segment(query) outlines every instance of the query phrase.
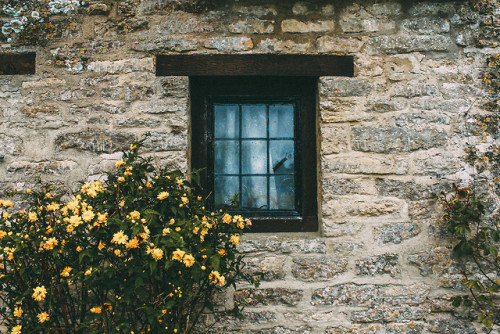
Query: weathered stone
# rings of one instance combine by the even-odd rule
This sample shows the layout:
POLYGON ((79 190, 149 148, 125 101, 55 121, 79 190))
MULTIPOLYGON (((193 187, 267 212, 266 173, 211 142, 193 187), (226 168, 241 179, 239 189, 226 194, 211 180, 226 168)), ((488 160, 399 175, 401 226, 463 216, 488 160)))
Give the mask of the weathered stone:
POLYGON ((426 96, 435 97, 439 95, 439 90, 437 86, 433 85, 429 85, 418 82, 407 82, 395 85, 393 88, 392 97, 402 97, 409 98, 426 96))
POLYGON ((466 96, 475 97, 484 96, 484 91, 480 89, 474 85, 455 83, 443 83, 442 90, 443 98, 447 100, 461 99, 466 96))
POLYGON ((425 34, 429 35, 438 34, 448 33, 450 30, 450 24, 448 20, 438 18, 434 19, 426 17, 418 18, 407 19, 403 21, 401 26, 403 30, 409 33, 421 34, 425 34))
POLYGON ((28 90, 40 89, 45 88, 51 88, 62 87, 66 86, 66 80, 62 79, 54 78, 45 78, 47 79, 43 79, 36 81, 26 81, 22 83, 22 88, 28 90))
POLYGON ((322 220, 322 227, 321 229, 324 236, 329 237, 350 236, 358 234, 364 227, 364 223, 344 222, 337 222, 339 221, 329 219, 325 217, 322 220))
POLYGON ((322 187, 322 191, 326 198, 332 195, 364 194, 375 194, 374 183, 370 179, 364 178, 348 178, 330 177, 323 175, 322 187))
POLYGON ((427 276, 433 274, 440 276, 444 274, 449 274, 458 273, 458 270, 451 259, 451 253, 450 249, 443 247, 433 248, 432 250, 409 255, 408 258, 409 263, 418 267, 422 276, 427 276))
POLYGON ((366 112, 381 113, 391 112, 395 111, 405 109, 407 104, 403 102, 399 101, 379 101, 381 102, 377 102, 371 103, 366 106, 366 112))
POLYGON ((277 15, 277 11, 275 7, 275 6, 270 5, 266 6, 265 5, 259 6, 244 6, 238 5, 233 9, 237 12, 241 14, 252 16, 260 17, 269 16, 273 16, 277 15))
POLYGON ((110 12, 110 6, 104 3, 93 3, 95 4, 90 4, 86 9, 88 14, 91 15, 108 15, 110 12))
POLYGON ((325 334, 383 334, 384 328, 379 324, 373 324, 365 325, 353 324, 352 326, 348 327, 343 326, 329 327, 326 329, 325 334))
POLYGON ((449 318, 434 319, 429 322, 428 330, 433 333, 437 333, 444 334, 448 333, 461 334, 476 334, 477 332, 469 320, 461 320, 452 316, 449 318))
POLYGON ((165 132, 150 132, 143 143, 143 147, 147 150, 158 152, 161 151, 171 151, 186 150, 188 145, 187 140, 187 130, 183 130, 179 132, 175 131, 165 132))
POLYGON ((470 109, 471 105, 470 101, 464 100, 443 100, 431 98, 423 98, 421 99, 412 99, 410 106, 411 108, 419 110, 429 110, 443 112, 458 113, 462 113, 470 109))
POLYGON ((58 151, 72 148, 85 151, 89 151, 97 153, 109 153, 118 151, 124 149, 135 140, 135 136, 132 134, 120 132, 97 131, 88 130, 75 133, 68 133, 60 135, 56 138, 55 144, 58 151))
POLYGON ((427 17, 432 16, 445 17, 450 15, 456 12, 454 3, 424 2, 426 3, 418 3, 409 9, 409 14, 412 16, 418 16, 427 17))
POLYGON ((132 84, 125 87, 114 87, 104 88, 101 93, 101 96, 105 98, 110 98, 110 100, 131 102, 151 97, 154 93, 152 87, 143 84, 139 85, 135 84, 132 84))
POLYGON ((251 334, 312 334, 312 328, 311 328, 307 326, 301 326, 293 328, 293 329, 285 327, 280 326, 276 326, 276 327, 258 330, 252 330, 248 333, 251 334))
POLYGON ((351 38, 344 38, 329 36, 322 36, 316 40, 316 46, 319 52, 346 53, 355 53, 360 51, 364 43, 361 39, 353 37, 351 38))
POLYGON ((283 279, 285 275, 284 269, 284 265, 286 258, 285 256, 274 256, 262 256, 250 257, 248 256, 244 258, 245 267, 243 269, 245 273, 250 274, 258 273, 262 275, 260 280, 267 281, 275 280, 279 279, 283 279))
POLYGON ((312 305, 338 305, 361 306, 379 305, 383 303, 389 305, 399 305, 403 304, 412 305, 418 305, 422 303, 428 294, 428 288, 420 284, 409 285, 407 286, 392 285, 386 286, 382 285, 346 283, 327 287, 314 290, 311 302, 312 305))
POLYGON ((252 39, 247 37, 214 37, 207 40, 204 45, 206 49, 215 49, 219 51, 225 52, 240 51, 246 51, 252 49, 254 46, 252 39))
POLYGON ((40 174, 51 175, 56 175, 61 176, 68 172, 72 171, 78 167, 77 163, 73 161, 42 161, 36 162, 19 160, 13 162, 8 166, 7 170, 9 173, 13 173, 22 174, 26 176, 31 176, 40 174))
POLYGON ((407 159, 387 156, 361 155, 348 154, 350 155, 341 155, 325 156, 323 159, 323 170, 326 172, 332 172, 352 174, 396 174, 401 175, 407 173, 409 168, 407 159))
POLYGON ((126 59, 114 61, 98 61, 92 62, 87 65, 87 70, 93 72, 102 72, 112 74, 126 73, 137 72, 147 72, 154 73, 154 58, 147 58, 137 59, 126 59))
POLYGON ((343 97, 325 97, 320 100, 320 107, 321 119, 326 123, 339 123, 356 122, 369 121, 373 120, 375 116, 373 114, 361 112, 363 108, 363 103, 359 101, 360 99, 347 98, 343 97))
POLYGON ((55 114, 59 113, 59 108, 56 106, 51 106, 47 105, 43 106, 39 105, 37 106, 26 106, 21 109, 22 113, 29 117, 33 118, 34 117, 38 117, 42 115, 40 114, 55 114))
POLYGON ((345 219, 348 217, 372 217, 380 216, 398 218, 402 218, 404 205, 404 201, 391 198, 382 198, 378 197, 357 195, 357 196, 352 195, 350 196, 335 196, 333 200, 326 201, 323 205, 323 214, 326 216, 332 216, 339 219, 345 219))
POLYGON ((274 288, 261 289, 247 288, 236 290, 234 294, 234 300, 242 305, 248 306, 263 305, 277 305, 281 304, 293 306, 298 304, 303 296, 303 291, 296 289, 274 288))
POLYGON ((368 33, 375 32, 387 32, 392 31, 396 29, 396 25, 394 21, 374 19, 372 18, 349 18, 345 19, 341 19, 339 22, 342 31, 346 33, 357 33, 364 32, 368 33))
POLYGON ((139 113, 160 114, 182 112, 187 112, 188 108, 188 98, 169 98, 167 99, 160 100, 142 101, 138 101, 132 104, 131 110, 135 113, 139 113))
POLYGON ((198 45, 198 40, 195 38, 190 38, 188 39, 179 37, 171 36, 167 36, 152 40, 148 39, 143 41, 136 41, 131 47, 132 50, 142 52, 151 52, 149 53, 158 52, 172 51, 177 52, 183 52, 196 50, 198 45))
POLYGON ((345 256, 352 257, 354 252, 360 251, 364 251, 365 247, 364 243, 345 241, 340 241, 336 242, 332 242, 331 247, 332 253, 336 255, 337 256, 345 256))
POLYGON ((247 34, 269 34, 274 32, 274 21, 270 20, 241 20, 234 23, 229 26, 229 30, 233 33, 242 34, 240 33, 247 34))
POLYGON ((127 110, 126 109, 118 103, 117 105, 109 103, 104 103, 106 104, 96 104, 88 106, 82 107, 81 107, 74 105, 70 108, 70 112, 73 114, 91 114, 103 112, 111 114, 119 114, 123 113, 127 110))
POLYGON ((180 34, 195 33, 200 33, 213 32, 215 29, 215 18, 213 21, 204 16, 197 15, 180 11, 175 11, 166 16, 161 25, 158 29, 158 33, 162 35, 180 34))
POLYGON ((323 256, 318 258, 302 257, 294 257, 292 267, 292 275, 297 279, 305 281, 322 281, 330 279, 341 273, 346 271, 348 262, 347 259, 327 256, 323 256))
POLYGON ((292 8, 292 13, 296 15, 302 15, 307 14, 311 9, 312 11, 312 4, 307 2, 299 1, 294 4, 292 8))
POLYGON ((371 83, 365 80, 354 78, 330 77, 322 77, 320 80, 320 93, 328 97, 331 96, 364 96, 368 95, 372 91, 372 87, 371 83))
POLYGON ((350 138, 349 126, 343 125, 339 126, 329 125, 323 125, 321 129, 321 135, 322 141, 321 150, 323 154, 328 154, 335 153, 344 152, 349 150, 349 136, 350 138))
POLYGON ((267 237, 263 239, 258 238, 252 239, 243 239, 239 246, 239 250, 246 253, 255 252, 264 252, 281 253, 285 254, 290 253, 299 253, 303 254, 310 253, 326 253, 326 248, 325 241, 317 238, 312 239, 308 238, 302 238, 294 240, 289 238, 267 237))
POLYGON ((416 52, 443 51, 447 51, 450 49, 452 42, 448 36, 436 35, 438 36, 420 35, 415 35, 407 36, 402 35, 394 37, 386 36, 381 36, 370 38, 365 45, 368 53, 372 55, 379 54, 392 54, 416 52))
POLYGON ((265 39, 263 39, 259 44, 259 51, 265 52, 270 53, 268 52, 287 53, 303 53, 307 51, 311 47, 311 43, 307 42, 303 43, 299 43, 291 40, 265 39))
POLYGON ((390 274, 392 277, 399 276, 401 272, 399 267, 398 258, 398 254, 393 254, 388 253, 380 255, 373 256, 366 258, 360 259, 355 261, 355 269, 357 275, 369 275, 371 276, 385 274, 390 274))
POLYGON ((409 182, 400 180, 383 178, 376 178, 376 187, 379 194, 385 196, 392 196, 412 200, 412 201, 433 198, 432 193, 437 194, 445 190, 449 189, 449 186, 441 183, 423 184, 418 183, 413 180, 409 182))
POLYGON ((408 222, 410 223, 400 223, 386 224, 382 226, 378 227, 374 227, 374 238, 378 243, 387 244, 398 244, 405 240, 409 239, 416 236, 421 232, 420 227, 418 223, 408 222))
POLYGON ((398 126, 402 126, 414 124, 450 124, 450 117, 442 115, 437 114, 427 113, 419 112, 421 113, 408 113, 400 114, 397 118, 395 124, 398 126))
POLYGON ((424 333, 424 325, 421 323, 415 323, 414 321, 398 324, 387 324, 386 333, 387 334, 419 334, 424 333))
POLYGON ((392 307, 383 306, 379 307, 377 306, 368 310, 354 311, 351 313, 350 320, 356 322, 360 322, 364 323, 371 322, 396 322, 403 321, 420 320, 424 318, 425 313, 422 307, 406 307, 402 306, 392 307))
POLYGON ((120 120, 117 123, 118 126, 123 127, 132 128, 141 127, 145 127, 152 128, 157 127, 161 125, 161 121, 157 119, 139 118, 130 118, 126 119, 120 120))
POLYGON ((464 158, 455 155, 451 152, 441 152, 428 156, 416 157, 414 164, 415 164, 415 173, 422 175, 441 175, 452 174, 458 171, 462 168, 463 162, 460 161, 464 158))
POLYGON ((391 1, 391 2, 374 3, 373 5, 369 6, 366 7, 366 10, 371 14, 376 17, 384 16, 388 18, 393 18, 396 16, 401 15, 402 9, 402 7, 400 3, 391 1))
POLYGON ((424 129, 420 131, 413 130, 412 128, 388 127, 351 127, 352 141, 352 146, 353 150, 368 152, 386 153, 393 152, 407 152, 441 146, 445 144, 447 137, 445 132, 437 129, 424 129))
POLYGON ((23 141, 20 137, 8 135, 4 133, 0 133, 0 141, 2 144, 0 147, 0 156, 4 157, 6 155, 18 155, 22 153, 23 149, 23 141))
POLYGON ((335 26, 335 22, 331 20, 306 21, 301 21, 294 19, 287 19, 282 21, 281 26, 282 31, 286 33, 301 33, 322 32, 326 32, 333 31, 335 26))

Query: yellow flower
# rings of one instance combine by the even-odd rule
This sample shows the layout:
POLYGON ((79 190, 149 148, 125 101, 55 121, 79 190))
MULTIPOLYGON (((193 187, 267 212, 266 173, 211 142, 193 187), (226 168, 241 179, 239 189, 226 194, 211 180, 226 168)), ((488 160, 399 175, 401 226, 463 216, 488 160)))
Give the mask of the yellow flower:
POLYGON ((230 240, 230 242, 234 245, 238 245, 240 240, 240 237, 236 235, 231 235, 230 240))
POLYGON ((152 255, 153 259, 154 257, 155 261, 157 261, 163 258, 164 253, 163 250, 162 250, 158 248, 150 248, 149 245, 146 252, 152 255))
POLYGON ((92 268, 89 268, 89 269, 85 271, 84 275, 87 276, 91 275, 92 271, 92 268))
POLYGON ((46 200, 48 197, 48 199, 52 198, 52 194, 51 196, 50 192, 46 193, 45 196, 46 200))
POLYGON ((99 223, 103 223, 107 222, 107 215, 108 215, 107 213, 103 214, 102 213, 98 213, 97 215, 98 217, 97 219, 99 223))
POLYGON ((131 150, 133 150, 137 148, 137 145, 133 144, 131 144, 130 149, 131 150))
POLYGON ((140 213, 137 211, 131 211, 133 212, 129 212, 131 213, 129 214, 132 219, 140 219, 140 213))
POLYGON ((3 212, 2 216, 3 216, 4 219, 8 219, 12 216, 7 212, 3 212))
POLYGON ((82 224, 82 220, 80 216, 74 215, 69 218, 69 222, 73 227, 77 227, 82 224))
POLYGON ((223 223, 229 224, 230 222, 231 224, 232 218, 229 214, 225 213, 227 214, 224 214, 223 219, 222 217, 223 223))
POLYGON ((13 315, 16 317, 21 317, 23 313, 23 310, 19 307, 16 306, 14 310, 13 315))
POLYGON ((197 234, 198 233, 200 228, 199 227, 195 227, 193 230, 193 234, 197 234))
POLYGON ((166 199, 169 195, 169 193, 165 191, 166 192, 160 192, 157 197, 160 200, 166 199))
POLYGON ((47 290, 46 289, 44 286, 40 286, 33 289, 34 293, 32 294, 32 298, 37 301, 42 301, 45 299, 47 290))
POLYGON ((120 231, 114 234, 112 239, 111 242, 117 244, 126 244, 128 240, 128 236, 124 234, 124 231, 120 231))
POLYGON ((89 222, 90 221, 94 218, 95 214, 90 210, 86 210, 82 212, 82 218, 85 222, 89 222))
POLYGON ((220 275, 221 274, 217 271, 212 271, 209 276, 209 279, 215 284, 219 283, 221 286, 225 284, 225 277, 220 275))
POLYGON ((8 233, 2 230, 0 230, 0 239, 3 239, 7 234, 8 233))
POLYGON ((69 233, 73 232, 74 228, 72 225, 68 225, 66 228, 66 231, 69 233))
POLYGON ((60 206, 61 205, 54 202, 53 202, 48 205, 47 206, 47 210, 50 211, 57 211, 55 210, 59 209, 60 206))
POLYGON ((49 320, 49 318, 50 318, 48 313, 46 312, 44 312, 37 315, 37 316, 40 323, 43 323, 49 320))
POLYGON ((169 225, 173 225, 175 223, 175 219, 173 218, 171 218, 169 223, 171 224, 169 225))
POLYGON ((127 249, 139 248, 139 242, 137 238, 135 236, 134 238, 128 241, 125 246, 126 246, 127 249))
POLYGON ((181 230, 181 228, 180 227, 176 227, 175 230, 176 232, 180 232, 181 230))
POLYGON ((181 202, 182 200, 183 204, 187 204, 189 201, 189 199, 188 198, 183 196, 182 198, 181 196, 181 202))
POLYGON ((3 200, 3 206, 6 207, 11 207, 13 206, 13 202, 9 200, 3 200))
POLYGON ((20 325, 16 325, 18 326, 13 327, 11 333, 12 334, 21 334, 21 332, 22 326, 20 325))
POLYGON ((117 181, 118 179, 118 182, 124 182, 125 180, 125 178, 123 177, 118 177, 117 181))
POLYGON ((121 251, 119 249, 115 249, 114 252, 115 255, 117 256, 121 256, 121 251))
POLYGON ((162 232, 163 233, 163 237, 164 236, 170 233, 170 228, 164 228, 162 232))
POLYGON ((77 252, 80 252, 84 249, 80 246, 77 246, 76 249, 77 252))
POLYGON ((27 189, 26 192, 27 194, 31 194, 32 192, 32 190, 31 189, 27 189))
POLYGON ((185 252, 181 250, 178 247, 177 250, 173 252, 172 259, 173 260, 182 261, 183 258, 185 254, 185 252))
POLYGON ((90 312, 96 314, 100 314, 102 311, 101 307, 94 307, 90 309, 90 312))
POLYGON ((125 201, 121 200, 123 201, 119 202, 119 206, 122 207, 125 205, 125 201))
POLYGON ((58 243, 57 239, 53 237, 45 241, 42 247, 46 250, 50 250, 54 248, 58 243))
POLYGON ((37 214, 34 212, 29 212, 28 215, 28 219, 30 222, 34 222, 38 220, 37 214))
POLYGON ((226 254, 226 253, 225 249, 220 249, 218 252, 220 256, 225 256, 226 254))
POLYGON ((177 181, 175 182, 179 185, 182 185, 183 183, 183 179, 182 178, 178 179, 180 178, 176 178, 177 181))
POLYGON ((105 248, 106 244, 101 241, 100 241, 98 246, 98 250, 103 250, 101 249, 105 248))
POLYGON ((191 255, 185 255, 183 261, 186 267, 190 267, 194 264, 195 260, 193 256, 191 255))
POLYGON ((72 269, 71 267, 65 267, 60 274, 60 275, 64 277, 68 277, 69 276, 72 269))
POLYGON ((118 168, 124 164, 125 164, 124 160, 122 159, 124 158, 121 159, 116 162, 115 163, 115 167, 118 168))

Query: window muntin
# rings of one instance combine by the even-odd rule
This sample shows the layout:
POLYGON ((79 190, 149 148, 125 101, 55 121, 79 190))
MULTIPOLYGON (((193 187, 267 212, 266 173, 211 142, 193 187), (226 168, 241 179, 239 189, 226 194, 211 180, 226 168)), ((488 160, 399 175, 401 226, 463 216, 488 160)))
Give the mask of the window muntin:
POLYGON ((259 102, 247 103, 213 102, 210 107, 213 117, 212 128, 213 142, 208 144, 213 148, 213 186, 215 197, 215 209, 230 207, 232 198, 238 198, 237 207, 232 206, 233 210, 244 211, 248 214, 256 213, 261 214, 265 212, 271 215, 299 215, 296 192, 297 170, 294 162, 297 148, 296 125, 298 106, 297 101, 287 101, 259 102))

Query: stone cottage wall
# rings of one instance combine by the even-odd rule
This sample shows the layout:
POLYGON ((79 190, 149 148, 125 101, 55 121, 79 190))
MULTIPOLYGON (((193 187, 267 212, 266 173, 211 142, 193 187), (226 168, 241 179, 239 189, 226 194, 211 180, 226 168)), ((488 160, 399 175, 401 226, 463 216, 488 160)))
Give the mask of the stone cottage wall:
POLYGON ((189 170, 189 77, 155 77, 155 54, 205 54, 347 54, 355 56, 355 78, 323 77, 319 79, 319 145, 318 180, 320 232, 314 233, 271 233, 246 236, 240 248, 247 253, 249 268, 266 271, 260 289, 241 287, 229 294, 228 305, 234 300, 246 306, 245 319, 221 318, 211 330, 215 333, 475 333, 477 328, 453 312, 446 298, 458 284, 458 269, 449 258, 450 242, 436 222, 436 209, 430 193, 448 189, 451 182, 469 183, 474 172, 465 162, 464 145, 477 140, 469 131, 471 115, 484 113, 481 107, 484 96, 478 77, 490 48, 477 48, 478 16, 464 1, 323 1, 297 2, 280 0, 203 2, 160 0, 124 0, 120 1, 89 1, 75 12, 61 12, 52 18, 58 32, 45 46, 11 45, 5 40, 0 47, 0 52, 37 51, 36 75, 0 76, 0 157, 0 179, 2 189, 30 187, 33 175, 69 188, 73 181, 96 177, 121 157, 120 150, 149 131, 145 147, 161 166, 189 170))

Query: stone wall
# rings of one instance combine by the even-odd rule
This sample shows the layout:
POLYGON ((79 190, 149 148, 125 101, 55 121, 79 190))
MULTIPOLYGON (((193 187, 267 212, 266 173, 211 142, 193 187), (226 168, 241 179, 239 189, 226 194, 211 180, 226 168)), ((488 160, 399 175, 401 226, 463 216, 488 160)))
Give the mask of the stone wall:
POLYGON ((468 127, 473 114, 485 114, 481 107, 485 94, 480 85, 480 70, 492 48, 478 48, 478 14, 462 1, 310 1, 254 0, 203 2, 164 0, 89 1, 72 12, 59 11, 51 20, 59 33, 38 46, 1 43, 0 52, 37 51, 36 75, 0 76, 0 157, 0 181, 3 189, 29 187, 34 175, 68 188, 76 181, 98 176, 120 158, 120 149, 150 131, 145 147, 160 165, 189 170, 189 77, 155 77, 155 54, 201 53, 346 54, 355 55, 355 78, 323 77, 319 80, 319 127, 320 145, 318 171, 320 232, 247 235, 240 248, 248 254, 249 269, 265 270, 263 284, 257 289, 243 286, 229 293, 228 306, 233 300, 245 306, 245 319, 222 318, 210 329, 215 333, 477 333, 479 328, 453 311, 446 298, 458 288, 459 269, 450 258, 450 242, 442 228, 436 224, 437 211, 430 194, 448 189, 452 182, 468 183, 475 173, 465 162, 464 146, 478 140, 468 127))

